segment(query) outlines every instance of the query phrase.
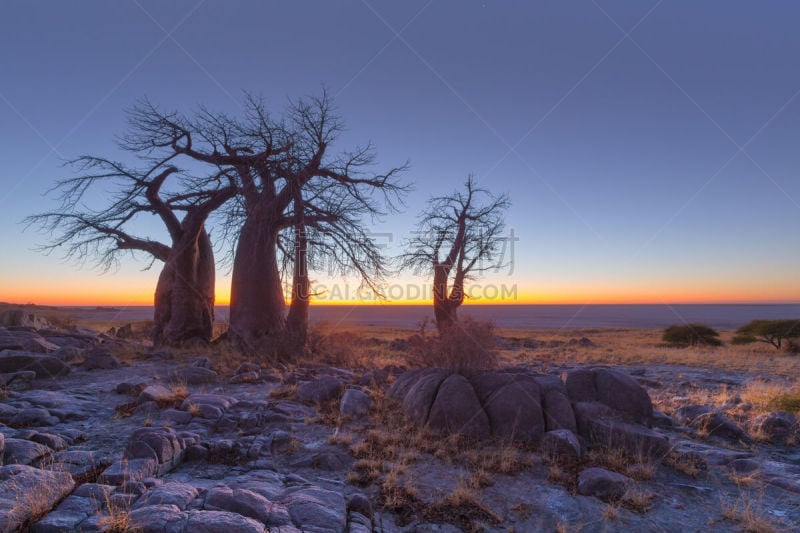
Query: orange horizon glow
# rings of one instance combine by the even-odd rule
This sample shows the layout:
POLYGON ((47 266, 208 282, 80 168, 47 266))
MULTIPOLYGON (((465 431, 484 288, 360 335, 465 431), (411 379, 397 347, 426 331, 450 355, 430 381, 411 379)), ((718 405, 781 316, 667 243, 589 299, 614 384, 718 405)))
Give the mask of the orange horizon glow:
MULTIPOLYGON (((745 285, 729 281, 720 281, 712 286, 697 280, 681 282, 670 280, 657 288, 643 282, 620 283, 615 281, 607 282, 553 283, 546 285, 534 279, 526 286, 521 283, 512 298, 467 299, 465 305, 487 304, 516 305, 556 304, 571 305, 614 304, 664 304, 797 303, 800 299, 800 287, 777 282, 745 285), (533 291, 531 285, 543 287, 533 291)), ((89 282, 65 284, 53 279, 41 278, 36 284, 22 283, 13 287, 0 287, 0 301, 18 304, 33 303, 41 305, 66 306, 145 306, 153 304, 154 287, 148 279, 131 281, 128 285, 121 284, 119 279, 99 277, 89 282)), ((336 298, 336 293, 328 293, 327 297, 312 299, 312 305, 321 306, 384 305, 432 305, 430 296, 410 299, 364 300, 336 298)), ((217 286, 217 305, 228 305, 230 301, 229 281, 221 279, 217 286)), ((491 282, 487 281, 484 287, 491 287, 491 282)), ((480 286, 480 280, 472 286, 480 286)))
MULTIPOLYGON (((800 299, 784 298, 774 298, 706 296, 678 294, 668 297, 646 297, 638 295, 620 296, 616 298, 574 294, 570 295, 547 294, 549 295, 522 296, 517 299, 500 300, 496 299, 466 300, 463 305, 635 305, 658 304, 786 304, 797 303, 800 299)), ((153 297, 141 295, 115 295, 92 293, 84 293, 79 296, 72 294, 41 294, 31 293, 26 296, 0 294, 0 301, 16 305, 34 304, 48 306, 65 306, 84 307, 107 306, 153 306, 153 297)), ((319 306, 388 305, 406 306, 413 305, 432 305, 432 299, 398 300, 312 300, 310 305, 319 306)), ((230 298, 218 298, 215 304, 225 306, 230 304, 230 298)))

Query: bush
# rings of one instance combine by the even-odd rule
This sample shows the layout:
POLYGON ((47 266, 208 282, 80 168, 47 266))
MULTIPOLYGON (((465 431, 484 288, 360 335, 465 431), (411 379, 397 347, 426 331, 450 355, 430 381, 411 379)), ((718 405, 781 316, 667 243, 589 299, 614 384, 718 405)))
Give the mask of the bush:
POLYGON ((782 319, 778 320, 754 320, 736 330, 736 335, 732 340, 732 344, 747 344, 755 342, 763 342, 771 345, 779 350, 784 347, 791 351, 797 351, 797 339, 800 339, 800 319, 782 319))
POLYGON ((468 318, 455 323, 434 337, 423 336, 421 340, 417 345, 416 355, 422 365, 431 367, 444 368, 459 373, 469 375, 497 366, 498 360, 495 348, 496 341, 494 324, 487 321, 479 321, 468 318))
POLYGON ((662 336, 662 340, 672 346, 683 347, 703 345, 708 346, 721 346, 722 342, 719 338, 719 333, 707 325, 694 323, 695 324, 677 325, 673 325, 665 329, 662 336))

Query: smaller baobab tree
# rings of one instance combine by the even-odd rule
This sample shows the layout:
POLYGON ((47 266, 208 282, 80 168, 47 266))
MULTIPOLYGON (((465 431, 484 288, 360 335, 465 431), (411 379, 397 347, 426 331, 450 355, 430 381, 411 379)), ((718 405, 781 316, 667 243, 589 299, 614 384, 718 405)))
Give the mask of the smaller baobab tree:
POLYGON ((494 195, 487 190, 476 186, 474 178, 471 174, 465 181, 463 190, 456 190, 450 195, 431 198, 419 218, 415 234, 407 244, 406 251, 401 257, 401 267, 432 272, 434 316, 438 330, 442 332, 457 322, 457 311, 466 298, 465 283, 488 269, 498 267, 495 263, 500 248, 502 232, 505 226, 504 213, 511 203, 506 194, 494 195))
POLYGON ((156 261, 164 263, 154 293, 154 317, 153 342, 157 345, 177 345, 196 340, 207 342, 211 339, 214 319, 214 301, 215 263, 211 240, 205 226, 208 217, 233 197, 237 190, 231 177, 226 170, 219 170, 202 179, 185 175, 173 163, 174 155, 158 160, 150 160, 146 170, 136 170, 114 160, 84 155, 71 163, 79 170, 77 176, 59 181, 51 191, 58 194, 60 205, 53 210, 30 216, 25 221, 30 225, 37 225, 50 235, 50 242, 41 247, 44 252, 63 251, 65 258, 83 262, 94 259, 101 268, 106 271, 118 264, 120 255, 141 253, 148 257, 151 265, 156 261), (169 240, 165 242, 156 238, 135 234, 135 221, 153 215, 162 222, 169 240), (86 206, 87 197, 100 193, 101 186, 114 191, 99 210, 86 206), (167 186, 171 179, 175 182, 171 188, 167 186))

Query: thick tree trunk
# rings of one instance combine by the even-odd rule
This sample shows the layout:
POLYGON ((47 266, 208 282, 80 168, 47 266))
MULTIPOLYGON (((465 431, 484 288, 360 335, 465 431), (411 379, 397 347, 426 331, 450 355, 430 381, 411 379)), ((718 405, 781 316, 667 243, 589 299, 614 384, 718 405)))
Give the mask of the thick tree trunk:
POLYGON ((278 266, 276 249, 278 232, 277 215, 271 212, 269 204, 262 204, 254 207, 245 220, 240 233, 234 259, 231 286, 230 322, 229 339, 242 350, 253 353, 267 351, 273 348, 269 345, 284 333, 285 325, 285 305, 278 266))
POLYGON ((295 239, 294 263, 291 300, 287 320, 287 330, 290 341, 295 349, 302 350, 306 343, 308 331, 310 296, 310 282, 307 261, 307 237, 305 225, 300 223, 294 227, 295 239))
POLYGON ((440 333, 454 324, 457 320, 457 305, 453 304, 448 297, 448 272, 445 267, 437 265, 434 269, 433 296, 434 306, 434 314, 437 328, 440 333))
POLYGON ((154 345, 179 345, 191 340, 210 341, 213 333, 214 309, 214 284, 215 268, 213 252, 210 239, 205 230, 201 229, 199 234, 188 233, 174 244, 160 275, 155 294, 155 305, 153 339, 154 345))

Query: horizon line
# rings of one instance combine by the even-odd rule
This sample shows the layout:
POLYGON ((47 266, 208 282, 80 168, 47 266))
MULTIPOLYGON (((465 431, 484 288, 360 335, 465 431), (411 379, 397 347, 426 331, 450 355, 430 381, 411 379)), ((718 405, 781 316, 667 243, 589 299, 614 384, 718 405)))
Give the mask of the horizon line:
MULTIPOLYGON (((462 307, 483 306, 524 306, 537 305, 546 306, 565 305, 580 306, 609 305, 754 305, 800 305, 800 301, 794 300, 750 300, 660 301, 645 300, 639 301, 595 301, 591 302, 571 300, 564 301, 517 301, 495 302, 465 302, 462 307)), ((0 300, 0 305, 24 307, 29 306, 73 308, 100 307, 152 307, 154 302, 103 302, 97 303, 75 302, 63 303, 9 302, 0 300)), ((344 307, 393 306, 404 307, 408 306, 433 307, 433 301, 328 301, 324 302, 310 302, 311 307, 344 307)), ((230 301, 220 301, 213 305, 221 307, 230 307, 230 301)))

